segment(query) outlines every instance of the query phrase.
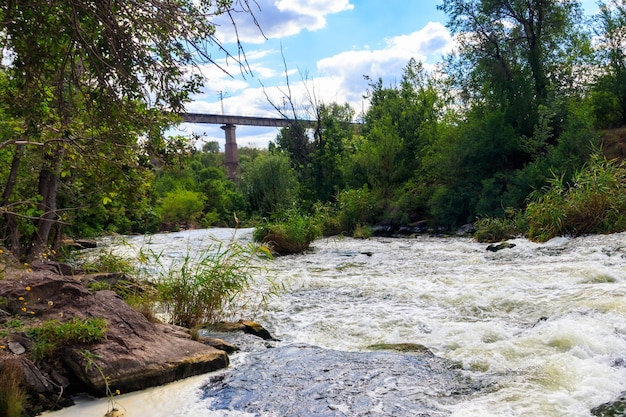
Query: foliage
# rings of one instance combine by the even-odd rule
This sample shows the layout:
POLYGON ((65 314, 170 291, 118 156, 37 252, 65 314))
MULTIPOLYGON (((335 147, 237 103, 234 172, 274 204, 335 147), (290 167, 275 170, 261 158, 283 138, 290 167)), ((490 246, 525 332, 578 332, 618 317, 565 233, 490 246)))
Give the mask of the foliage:
POLYGON ((565 182, 563 176, 556 176, 549 181, 549 187, 532 195, 532 202, 526 207, 526 217, 529 227, 528 235, 531 240, 545 241, 553 237, 562 235, 577 236, 592 233, 607 233, 626 230, 626 170, 625 164, 608 161, 599 155, 594 153, 589 161, 581 170, 575 173, 570 183, 565 182))
MULTIPOLYGON (((132 218, 132 208, 141 207, 139 220, 143 219, 147 200, 144 190, 146 171, 165 162, 169 144, 177 145, 175 140, 166 142, 164 131, 176 120, 175 115, 201 86, 204 78, 193 68, 206 64, 214 64, 214 48, 229 55, 216 39, 213 19, 219 15, 241 11, 251 13, 248 1, 191 2, 185 0, 132 2, 121 6, 115 2, 42 1, 35 4, 25 0, 0 3, 3 70, 0 85, 0 112, 3 141, 0 148, 2 193, 0 201, 3 216, 0 228, 11 250, 20 258, 35 259, 60 235, 63 225, 86 218, 71 215, 101 203, 112 208, 113 222, 119 221, 126 215, 132 218)), ((99 213, 100 222, 112 221, 103 213, 99 213)), ((99 233, 98 224, 89 228, 99 233)))
POLYGON ((21 417, 26 399, 26 393, 23 385, 23 374, 20 366, 16 360, 9 359, 3 360, 0 364, 0 415, 7 417, 21 417))
POLYGON ((285 210, 294 203, 297 195, 298 183, 290 165, 289 157, 281 153, 275 152, 265 155, 261 155, 253 160, 242 174, 240 186, 248 202, 249 210, 263 216, 267 216, 285 210))
POLYGON ((626 24, 626 6, 623 1, 615 0, 600 2, 600 12, 596 17, 596 32, 599 44, 598 52, 600 63, 599 67, 602 72, 600 76, 595 80, 592 98, 597 127, 602 128, 618 127, 626 124, 626 53, 624 47, 626 40, 626 32, 624 28, 626 24))
POLYGON ((344 190, 337 196, 338 217, 344 231, 353 231, 358 226, 369 224, 373 217, 375 203, 374 198, 367 186, 364 186, 360 189, 344 190))
POLYGON ((282 255, 304 252, 314 240, 322 235, 322 228, 317 219, 311 216, 302 214, 297 209, 292 209, 284 212, 272 221, 268 221, 256 227, 254 231, 253 237, 256 242, 261 242, 267 245, 275 252, 282 255))
POLYGON ((195 222, 202 214, 206 197, 198 192, 190 191, 182 189, 177 189, 166 194, 160 206, 161 221, 168 224, 181 224, 187 227, 195 222))
POLYGON ((33 340, 32 352, 35 359, 42 360, 50 356, 60 347, 75 344, 91 344, 101 342, 105 337, 108 324, 105 319, 99 318, 90 318, 83 320, 74 317, 71 321, 62 322, 55 320, 46 321, 39 326, 30 328, 27 333, 33 340))
POLYGON ((498 242, 524 235, 527 229, 527 225, 523 212, 511 210, 507 210, 506 217, 484 217, 477 220, 474 224, 476 231, 473 237, 479 242, 490 242, 488 243, 498 242))
MULTIPOLYGON (((150 261, 151 264, 160 264, 159 276, 157 281, 158 299, 172 323, 190 328, 205 322, 213 322, 218 321, 238 307, 237 298, 242 296, 255 283, 254 278, 263 268, 258 262, 258 258, 270 256, 266 247, 255 245, 242 245, 234 241, 227 243, 216 241, 204 250, 194 254, 189 250, 184 258, 169 265, 163 265, 160 261, 161 257, 155 254, 150 261)), ((276 291, 272 282, 264 297, 276 291)))
POLYGON ((132 275, 136 273, 136 269, 129 259, 116 254, 110 249, 101 249, 91 252, 87 255, 75 256, 66 260, 70 262, 78 269, 90 273, 96 272, 101 273, 111 272, 112 273, 119 273, 127 275, 132 275))

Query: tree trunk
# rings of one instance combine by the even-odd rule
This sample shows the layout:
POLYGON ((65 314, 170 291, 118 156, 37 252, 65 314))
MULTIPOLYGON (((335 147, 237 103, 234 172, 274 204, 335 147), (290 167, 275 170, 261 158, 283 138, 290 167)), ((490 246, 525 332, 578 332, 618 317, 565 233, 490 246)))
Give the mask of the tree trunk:
POLYGON ((24 151, 25 144, 18 144, 12 159, 11 169, 2 196, 2 200, 0 203, 0 207, 4 207, 3 214, 6 221, 6 229, 9 235, 10 249, 15 257, 19 258, 21 254, 20 235, 17 224, 15 220, 15 215, 7 209, 16 184, 19 168, 24 151))
POLYGON ((39 175, 39 194, 43 197, 38 207, 42 213, 37 222, 37 228, 31 240, 31 244, 28 250, 27 258, 29 261, 37 258, 43 253, 47 246, 52 227, 57 221, 57 207, 56 203, 59 180, 59 175, 65 152, 64 144, 60 142, 55 150, 46 156, 46 162, 39 175))

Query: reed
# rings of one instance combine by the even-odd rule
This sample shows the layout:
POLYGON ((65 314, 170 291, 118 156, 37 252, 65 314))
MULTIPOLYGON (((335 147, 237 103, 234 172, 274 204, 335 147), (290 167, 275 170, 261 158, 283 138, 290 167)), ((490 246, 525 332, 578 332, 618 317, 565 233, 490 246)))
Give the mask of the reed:
POLYGON ((26 392, 23 386, 23 372, 16 360, 7 359, 0 363, 0 415, 8 417, 21 417, 26 399, 26 392))

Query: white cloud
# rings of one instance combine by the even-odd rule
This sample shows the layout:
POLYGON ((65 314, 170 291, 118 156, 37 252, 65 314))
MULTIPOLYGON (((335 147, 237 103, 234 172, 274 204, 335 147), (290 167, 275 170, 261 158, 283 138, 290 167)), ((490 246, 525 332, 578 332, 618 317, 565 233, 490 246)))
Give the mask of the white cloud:
MULTIPOLYGON (((318 101, 326 103, 334 102, 350 104, 357 114, 368 106, 363 97, 369 85, 362 75, 368 75, 374 80, 381 77, 386 84, 398 82, 410 58, 422 61, 427 68, 438 61, 442 55, 451 51, 454 44, 452 37, 442 24, 430 22, 419 31, 386 39, 382 47, 375 49, 364 48, 347 51, 317 61, 317 77, 311 77, 307 74, 295 74, 297 70, 289 69, 290 89, 292 98, 299 112, 299 117, 310 117, 305 114, 310 107, 310 96, 314 95, 318 101)), ((263 61, 268 60, 276 62, 277 50, 267 50, 249 52, 248 60, 256 78, 248 78, 244 81, 229 78, 214 68, 207 68, 209 84, 205 91, 205 96, 190 104, 187 108, 189 112, 220 113, 222 105, 226 114, 267 117, 278 117, 277 112, 268 101, 266 94, 272 102, 281 108, 288 90, 284 78, 284 68, 271 68, 263 61), (217 91, 227 92, 224 98, 220 103, 217 91), (256 82, 265 80, 265 90, 256 82), (278 79, 278 85, 270 83, 272 78, 278 79)), ((238 128, 237 135, 240 145, 252 143, 263 148, 276 135, 276 130, 255 134, 246 135, 246 130, 238 128)), ((220 127, 196 126, 193 131, 214 132, 208 137, 222 137, 220 127)), ((312 1, 301 0, 293 3, 290 7, 304 7, 312 1)))
POLYGON ((250 4, 250 10, 253 14, 236 12, 228 16, 221 16, 215 19, 217 26, 217 37, 224 43, 231 43, 236 41, 238 36, 240 41, 248 43, 262 43, 266 39, 281 38, 298 34, 303 30, 314 31, 326 27, 326 15, 352 10, 354 6, 347 0, 258 0, 250 4), (231 16, 235 23, 237 31, 235 32, 231 20, 231 16))
POLYGON ((403 35, 387 39, 383 49, 373 50, 366 49, 347 51, 338 54, 318 61, 317 66, 319 73, 324 76, 326 81, 333 80, 335 97, 343 97, 353 105, 358 104, 367 87, 367 81, 362 77, 366 75, 374 79, 381 78, 387 82, 397 81, 401 77, 403 69, 411 58, 424 62, 428 68, 427 62, 430 56, 436 59, 452 50, 453 40, 446 28, 442 24, 430 22, 422 29, 407 35, 403 35))

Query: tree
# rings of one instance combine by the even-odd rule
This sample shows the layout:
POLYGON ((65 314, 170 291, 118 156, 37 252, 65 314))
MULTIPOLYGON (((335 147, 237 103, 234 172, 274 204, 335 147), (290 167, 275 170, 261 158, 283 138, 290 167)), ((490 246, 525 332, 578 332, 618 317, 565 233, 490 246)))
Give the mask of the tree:
POLYGON ((161 212, 161 220, 166 223, 177 224, 181 223, 188 227, 201 216, 206 198, 202 193, 181 189, 177 189, 166 194, 162 202, 160 210, 161 212))
POLYGON ((277 215, 283 211, 290 208, 296 200, 298 184, 288 156, 279 152, 275 152, 259 156, 251 162, 241 176, 241 187, 252 211, 262 216, 277 215))
POLYGON ((461 88, 466 99, 484 103, 489 102, 509 108, 508 121, 515 126, 518 133, 527 137, 532 137, 538 118, 538 106, 551 104, 551 95, 559 91, 565 92, 565 85, 575 85, 577 77, 576 68, 583 68, 579 61, 585 57, 581 52, 588 43, 587 37, 577 28, 583 16, 580 5, 576 0, 445 0, 439 8, 449 15, 448 27, 459 39, 459 56, 449 59, 447 71, 456 77, 457 86, 461 88))
POLYGON ((625 50, 626 40, 626 6, 623 1, 611 0, 609 2, 600 4, 600 12, 597 17, 597 31, 600 41, 598 46, 599 62, 602 73, 597 77, 593 90, 593 102, 598 126, 602 128, 615 127, 626 124, 626 54, 625 50))
POLYGON ((3 40, 3 62, 11 61, 4 70, 7 81, 0 92, 4 102, 11 103, 5 116, 13 124, 20 125, 0 145, 3 160, 10 161, 10 169, 4 173, 1 205, 4 219, 1 225, 6 243, 17 256, 31 259, 38 256, 49 242, 53 225, 59 223, 59 214, 69 208, 58 206, 58 191, 67 185, 65 178, 91 171, 100 172, 100 184, 111 184, 114 176, 123 181, 123 169, 147 168, 150 151, 161 147, 165 127, 174 120, 170 115, 182 110, 185 102, 201 86, 202 78, 193 68, 202 63, 214 63, 213 51, 220 50, 228 55, 215 38, 215 26, 211 21, 215 16, 240 10, 250 12, 247 0, 192 1, 188 0, 95 1, 45 0, 34 2, 27 0, 8 0, 0 3, 0 34, 3 40))

